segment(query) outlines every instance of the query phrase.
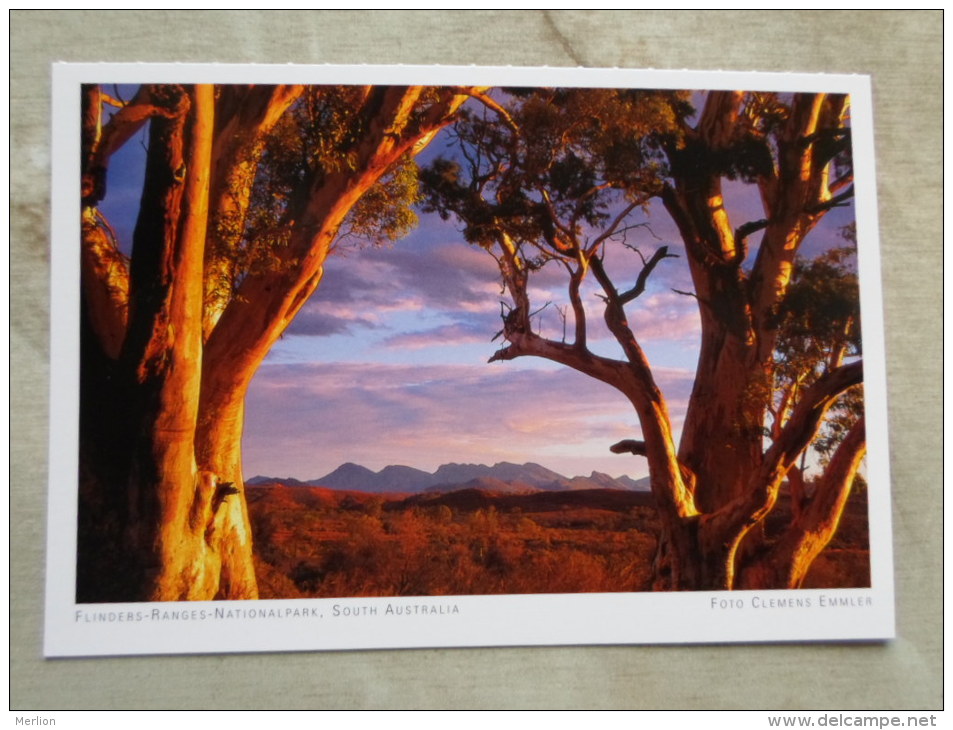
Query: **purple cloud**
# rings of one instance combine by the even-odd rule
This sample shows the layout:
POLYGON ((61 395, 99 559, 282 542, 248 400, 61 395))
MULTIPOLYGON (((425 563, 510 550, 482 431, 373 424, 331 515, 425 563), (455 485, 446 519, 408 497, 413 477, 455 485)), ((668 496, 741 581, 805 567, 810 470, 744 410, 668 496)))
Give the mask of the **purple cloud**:
MULTIPOLYGON (((610 454, 607 447, 618 439, 637 437, 640 432, 632 406, 616 390, 568 369, 531 369, 516 363, 488 365, 420 365, 292 364, 263 366, 252 385, 246 407, 245 462, 246 474, 264 473, 309 479, 328 472, 347 460, 377 469, 389 464, 403 464, 431 470, 443 462, 534 461, 569 475, 601 471, 639 476, 644 472, 644 461, 610 454)), ((659 370, 655 375, 668 397, 677 430, 691 387, 691 375, 681 370, 659 370)))
POLYGON ((367 317, 363 317, 351 310, 338 308, 337 311, 324 311, 320 303, 308 303, 298 314, 287 329, 287 334, 303 336, 324 336, 346 334, 354 334, 357 329, 374 329, 380 327, 378 323, 367 317))
POLYGON ((383 347, 409 349, 420 349, 435 346, 446 346, 477 343, 485 343, 489 341, 493 333, 485 327, 461 322, 446 325, 419 332, 402 333, 385 339, 382 343, 383 347))

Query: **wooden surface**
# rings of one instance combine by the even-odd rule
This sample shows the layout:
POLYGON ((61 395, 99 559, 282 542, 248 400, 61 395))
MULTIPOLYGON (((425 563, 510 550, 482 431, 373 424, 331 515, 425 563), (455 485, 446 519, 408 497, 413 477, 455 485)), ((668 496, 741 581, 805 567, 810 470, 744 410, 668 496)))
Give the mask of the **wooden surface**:
POLYGON ((458 708, 935 709, 942 706, 941 515, 942 15, 939 11, 707 11, 256 11, 12 11, 11 16, 11 708, 21 710, 135 708, 458 708), (532 65, 864 73, 873 77, 887 346, 899 638, 883 645, 800 645, 437 650, 69 660, 42 660, 49 337, 49 157, 50 63, 59 60, 532 65))

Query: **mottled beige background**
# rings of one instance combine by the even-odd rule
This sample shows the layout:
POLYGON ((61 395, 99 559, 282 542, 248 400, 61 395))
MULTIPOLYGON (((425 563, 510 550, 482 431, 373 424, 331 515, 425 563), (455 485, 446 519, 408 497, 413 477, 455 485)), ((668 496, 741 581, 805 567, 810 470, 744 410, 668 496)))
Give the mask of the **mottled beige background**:
POLYGON ((11 15, 12 235, 11 707, 22 710, 82 708, 793 708, 932 709, 941 707, 941 208, 942 16, 940 12, 432 11, 97 11, 13 11, 11 15), (44 661, 41 655, 46 488, 49 262, 48 244, 50 63, 54 61, 178 61, 605 66, 858 73, 873 75, 884 271, 898 608, 898 640, 884 645, 810 645, 436 650, 44 661))

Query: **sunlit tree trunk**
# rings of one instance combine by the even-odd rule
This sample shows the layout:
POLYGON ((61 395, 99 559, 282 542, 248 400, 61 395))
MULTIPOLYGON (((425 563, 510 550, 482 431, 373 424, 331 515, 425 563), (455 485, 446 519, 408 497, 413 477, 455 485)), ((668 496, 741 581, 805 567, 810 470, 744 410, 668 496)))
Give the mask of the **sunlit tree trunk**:
POLYGON ((765 546, 746 561, 739 575, 738 587, 747 589, 770 588, 800 588, 816 558, 830 542, 837 530, 860 465, 866 451, 865 422, 862 417, 853 426, 835 452, 806 507, 775 542, 765 546))
POLYGON ((241 461, 245 393, 258 366, 321 281, 326 258, 342 224, 355 204, 403 157, 420 151, 467 97, 461 89, 427 95, 422 87, 364 88, 362 115, 347 167, 305 182, 289 245, 274 254, 280 263, 273 270, 246 272, 236 293, 228 256, 241 237, 265 135, 301 93, 302 87, 145 86, 127 103, 104 125, 100 111, 106 98, 97 86, 83 87, 83 322, 79 600, 139 600, 246 599, 258 597, 241 461), (105 194, 108 157, 148 121, 150 125, 146 176, 129 263, 120 253, 111 229, 96 207, 105 194))
POLYGON ((213 115, 213 89, 209 86, 198 86, 191 90, 167 86, 162 101, 175 114, 152 120, 143 201, 134 236, 128 332, 120 358, 125 375, 134 378, 135 434, 130 472, 128 541, 145 566, 137 598, 149 600, 175 600, 205 595, 213 579, 209 574, 204 532, 191 514, 202 486, 194 456, 194 441, 202 358, 201 316, 202 308, 202 275, 206 228, 213 115))
POLYGON ((205 260, 205 308, 203 314, 203 334, 208 338, 231 298, 234 281, 234 251, 242 237, 256 175, 267 135, 294 101, 302 94, 304 87, 296 85, 241 87, 231 86, 220 87, 217 105, 216 129, 212 160, 212 178, 210 194, 210 232, 205 260))
MULTIPOLYGON (((296 260, 296 265, 250 275, 242 284, 236 297, 216 314, 206 343, 198 429, 195 445, 199 465, 239 491, 239 497, 214 528, 220 552, 226 559, 221 571, 222 581, 217 593, 220 597, 245 598, 256 596, 251 538, 241 465, 241 443, 244 403, 249 384, 265 356, 321 282, 325 261, 342 223, 356 202, 418 141, 412 134, 405 138, 385 133, 385 119, 392 122, 390 130, 408 125, 407 115, 420 91, 392 89, 378 113, 383 116, 378 129, 361 147, 358 168, 332 174, 313 190, 297 218, 299 222, 283 257, 296 260)), ((229 211, 235 204, 235 195, 229 197, 229 211)))

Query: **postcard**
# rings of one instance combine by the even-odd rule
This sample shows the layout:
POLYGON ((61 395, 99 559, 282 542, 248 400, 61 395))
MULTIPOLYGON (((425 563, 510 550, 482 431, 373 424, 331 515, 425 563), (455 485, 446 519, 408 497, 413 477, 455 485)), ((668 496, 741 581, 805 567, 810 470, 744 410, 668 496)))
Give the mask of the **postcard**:
POLYGON ((53 67, 52 312, 51 430, 45 649, 46 657, 473 646, 885 640, 895 633, 887 420, 870 80, 859 76, 534 68, 96 64, 53 67))

